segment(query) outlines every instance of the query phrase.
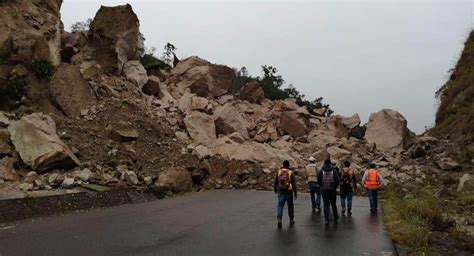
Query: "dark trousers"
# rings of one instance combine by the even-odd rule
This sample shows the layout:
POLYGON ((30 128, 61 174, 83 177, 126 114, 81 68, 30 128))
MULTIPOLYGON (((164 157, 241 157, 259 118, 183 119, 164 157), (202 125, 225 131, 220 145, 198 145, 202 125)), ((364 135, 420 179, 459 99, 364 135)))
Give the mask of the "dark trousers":
POLYGON ((369 202, 371 210, 376 211, 378 208, 378 190, 369 189, 368 192, 369 202))
POLYGON ((346 201, 347 203, 347 209, 351 210, 352 208, 353 189, 350 187, 341 187, 340 191, 341 205, 341 206, 343 210, 346 209, 346 201))
POLYGON ((337 198, 336 191, 337 190, 323 190, 322 192, 322 196, 324 204, 324 216, 327 221, 329 219, 329 215, 330 207, 331 206, 334 218, 337 218, 338 216, 336 201, 336 196, 337 198))
POLYGON ((288 206, 288 213, 290 220, 293 220, 294 218, 294 209, 293 198, 293 194, 290 190, 290 192, 285 192, 287 191, 283 192, 278 192, 278 197, 277 214, 277 218, 282 218, 283 214, 284 206, 286 202, 288 206))

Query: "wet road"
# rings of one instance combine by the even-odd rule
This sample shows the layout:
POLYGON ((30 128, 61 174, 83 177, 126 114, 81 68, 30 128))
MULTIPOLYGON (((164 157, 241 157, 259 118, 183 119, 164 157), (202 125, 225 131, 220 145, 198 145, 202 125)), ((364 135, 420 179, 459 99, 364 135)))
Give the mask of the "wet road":
POLYGON ((144 203, 96 210, 64 216, 47 218, 13 224, 4 224, 0 226, 0 256, 21 255, 286 255, 395 255, 392 243, 384 233, 381 215, 370 216, 365 198, 355 198, 352 218, 342 217, 337 225, 332 222, 326 229, 322 214, 312 213, 309 206, 309 196, 302 193, 295 203, 296 226, 288 227, 288 219, 285 214, 283 229, 278 230, 276 226, 276 195, 270 192, 244 191, 223 191, 198 193, 175 198, 144 203))

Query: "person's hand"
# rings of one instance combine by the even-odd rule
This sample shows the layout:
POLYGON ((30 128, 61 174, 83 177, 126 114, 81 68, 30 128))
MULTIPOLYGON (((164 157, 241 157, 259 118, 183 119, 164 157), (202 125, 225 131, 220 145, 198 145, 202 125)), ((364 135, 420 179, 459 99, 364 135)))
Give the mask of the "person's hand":
POLYGON ((294 198, 296 201, 298 197, 297 196, 296 194, 294 197, 294 198))

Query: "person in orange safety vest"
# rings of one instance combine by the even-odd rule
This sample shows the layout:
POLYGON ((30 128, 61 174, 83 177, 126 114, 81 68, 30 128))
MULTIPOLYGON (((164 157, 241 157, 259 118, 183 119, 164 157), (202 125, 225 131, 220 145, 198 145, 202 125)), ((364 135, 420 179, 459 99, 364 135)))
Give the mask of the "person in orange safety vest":
POLYGON ((373 164, 370 164, 370 169, 365 171, 365 172, 362 179, 362 186, 368 190, 368 194, 370 206, 370 212, 372 213, 376 213, 378 209, 378 190, 380 189, 382 182, 382 178, 378 170, 375 169, 375 164, 371 163, 373 164))

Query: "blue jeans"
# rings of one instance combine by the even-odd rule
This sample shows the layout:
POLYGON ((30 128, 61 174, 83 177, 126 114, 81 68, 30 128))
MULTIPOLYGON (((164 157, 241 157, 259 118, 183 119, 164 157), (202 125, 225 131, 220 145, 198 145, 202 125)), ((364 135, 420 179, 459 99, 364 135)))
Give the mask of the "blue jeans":
POLYGON ((290 190, 290 192, 285 192, 287 191, 283 192, 278 192, 278 199, 277 214, 277 218, 282 218, 283 214, 284 206, 286 202, 288 206, 288 213, 290 220, 293 220, 294 218, 294 209, 293 198, 293 194, 290 190))
POLYGON ((369 201, 371 210, 377 210, 378 206, 378 190, 369 189, 368 192, 369 201))
POLYGON ((346 209, 346 200, 347 202, 347 209, 352 209, 352 203, 353 193, 353 189, 351 188, 341 188, 340 194, 341 202, 341 206, 343 210, 346 209))
POLYGON ((320 209, 321 201, 321 189, 318 183, 316 182, 310 182, 309 185, 312 208, 313 209, 317 208, 320 209))

